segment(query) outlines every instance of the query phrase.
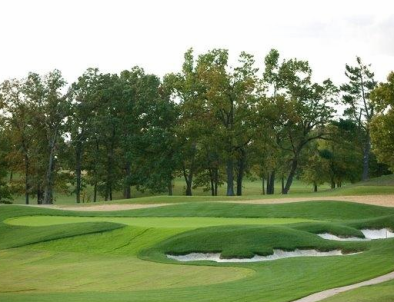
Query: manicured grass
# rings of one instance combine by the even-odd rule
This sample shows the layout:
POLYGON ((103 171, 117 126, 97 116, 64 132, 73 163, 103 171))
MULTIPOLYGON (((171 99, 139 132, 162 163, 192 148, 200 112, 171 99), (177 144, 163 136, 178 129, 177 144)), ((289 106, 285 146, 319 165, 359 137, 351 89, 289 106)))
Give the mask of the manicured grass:
POLYGON ((162 207, 112 212, 76 212, 14 206, 0 206, 0 275, 5 277, 0 278, 0 301, 80 302, 157 301, 214 301, 223 302, 234 301, 285 302, 325 289, 346 285, 375 277, 394 270, 394 239, 365 242, 337 242, 323 240, 315 234, 322 232, 329 232, 340 235, 362 236, 359 230, 364 227, 394 227, 394 209, 353 203, 324 201, 269 205, 227 204, 223 203, 193 202, 162 207), (341 249, 346 252, 362 252, 358 254, 345 256, 293 258, 261 263, 220 263, 206 262, 180 263, 166 258, 166 253, 182 254, 195 251, 204 252, 221 252, 224 257, 249 257, 255 254, 268 254, 275 248, 290 250, 297 248, 313 248, 321 250, 341 249), (9 225, 10 222, 41 226, 9 225))
POLYGON ((49 216, 28 216, 24 217, 8 219, 4 222, 7 224, 21 226, 31 226, 35 227, 40 226, 47 226, 78 223, 85 222, 109 222, 132 226, 141 227, 170 228, 195 228, 212 226, 231 225, 268 225, 285 224, 305 222, 309 222, 313 220, 290 218, 223 218, 191 217, 187 218, 179 217, 170 217, 166 218, 152 217, 135 217, 131 218, 115 217, 71 217, 49 216))
MULTIPOLYGON (((264 256, 272 254, 274 249, 290 250, 301 249, 316 249, 322 251, 327 251, 339 249, 348 252, 357 252, 366 249, 368 245, 358 242, 352 244, 325 240, 312 233, 300 230, 296 230, 289 226, 236 226, 221 226, 223 227, 203 228, 193 231, 180 234, 162 242, 157 245, 152 249, 142 254, 147 258, 151 257, 165 261, 165 254, 183 255, 194 252, 221 252, 223 258, 251 258, 255 254, 264 256)), ((175 262, 175 260, 167 260, 171 262, 175 262)))
POLYGON ((80 292, 99 291, 103 292, 118 291, 122 292, 127 291, 158 289, 178 287, 201 286, 232 281, 252 275, 252 271, 242 268, 220 267, 211 267, 173 266, 143 261, 133 257, 118 255, 96 255, 88 253, 74 253, 56 252, 44 250, 21 249, 4 250, 0 251, 0 271, 7 270, 6 278, 2 278, 0 290, 0 301, 10 301, 6 299, 2 300, 1 293, 10 292, 22 292, 26 291, 31 293, 38 292, 42 294, 54 292, 60 292, 64 295, 73 292, 80 292))
POLYGON ((364 287, 347 292, 337 295, 322 301, 326 302, 385 302, 390 302, 394 301, 394 281, 390 281, 377 285, 364 287))

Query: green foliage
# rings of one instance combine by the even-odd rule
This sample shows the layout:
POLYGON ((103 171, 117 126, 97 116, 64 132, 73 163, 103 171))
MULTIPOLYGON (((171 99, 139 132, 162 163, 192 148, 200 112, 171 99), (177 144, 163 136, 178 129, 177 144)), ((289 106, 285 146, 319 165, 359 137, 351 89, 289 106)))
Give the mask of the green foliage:
MULTIPOLYGON (((369 167, 373 177, 388 173, 386 166, 377 163, 375 156, 370 154, 369 131, 372 117, 378 107, 380 119, 376 119, 374 129, 389 128, 390 112, 380 100, 391 96, 384 92, 376 93, 375 103, 369 102, 371 89, 375 86, 372 71, 357 58, 357 67, 346 66, 349 83, 342 85, 343 101, 347 106, 346 115, 350 120, 333 121, 339 91, 330 79, 318 83, 312 82, 312 70, 308 62, 294 58, 281 60, 279 52, 273 48, 266 57, 263 71, 260 75, 253 55, 241 52, 234 67, 230 65, 230 55, 227 49, 214 49, 198 55, 190 49, 185 53, 182 68, 178 73, 167 74, 161 79, 137 66, 119 73, 103 73, 95 68, 89 68, 68 88, 60 72, 55 70, 43 76, 31 72, 25 79, 6 80, 0 86, 0 100, 3 134, 9 143, 3 150, 6 169, 10 177, 3 186, 16 195, 24 194, 26 204, 34 194, 38 203, 52 203, 60 193, 71 199, 70 195, 75 194, 77 202, 96 202, 102 198, 107 201, 121 197, 125 199, 146 194, 179 194, 176 184, 181 176, 185 182, 183 193, 191 196, 194 190, 202 190, 203 194, 220 195, 221 186, 226 186, 226 196, 242 195, 249 179, 260 179, 259 189, 261 193, 275 194, 275 184, 282 181, 282 194, 297 190, 292 182, 297 178, 315 185, 327 183, 341 186, 343 182, 353 182, 359 179, 361 174, 359 162, 363 162, 363 180, 369 167), (321 154, 331 154, 326 159, 321 154)), ((382 144, 388 131, 373 130, 375 134, 374 146, 380 161, 390 156, 389 142, 382 144)))
POLYGON ((387 82, 379 84, 372 93, 371 97, 378 110, 378 113, 372 121, 371 126, 371 135, 375 154, 376 153, 378 160, 389 165, 392 170, 394 169, 394 156, 393 158, 394 150, 394 113, 393 109, 394 101, 394 74, 392 71, 387 78, 387 82))

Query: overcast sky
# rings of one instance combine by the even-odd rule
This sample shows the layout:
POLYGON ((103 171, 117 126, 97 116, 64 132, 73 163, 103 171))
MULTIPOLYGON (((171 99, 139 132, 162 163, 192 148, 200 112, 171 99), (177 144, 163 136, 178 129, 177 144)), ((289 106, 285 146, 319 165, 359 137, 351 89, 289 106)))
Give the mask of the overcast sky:
POLYGON ((270 49, 276 47, 284 58, 294 57, 309 60, 317 81, 330 77, 338 84, 344 81, 344 63, 354 63, 357 54, 367 63, 371 63, 377 79, 383 82, 389 71, 394 70, 394 0, 355 1, 349 0, 279 0, 245 0, 239 1, 223 0, 145 0, 141 1, 57 0, 0 0, 0 81, 9 78, 26 76, 29 71, 45 73, 55 68, 60 69, 69 83, 75 80, 87 67, 98 67, 104 72, 116 72, 139 65, 149 72, 162 76, 166 73, 178 71, 181 67, 184 52, 192 46, 198 54, 213 48, 228 48, 233 61, 242 50, 254 54, 259 67, 270 49))

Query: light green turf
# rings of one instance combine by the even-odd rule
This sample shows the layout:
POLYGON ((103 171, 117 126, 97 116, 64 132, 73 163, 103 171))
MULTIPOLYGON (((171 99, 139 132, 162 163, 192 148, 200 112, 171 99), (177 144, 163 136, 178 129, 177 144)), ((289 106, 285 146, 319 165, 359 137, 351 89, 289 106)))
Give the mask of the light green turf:
POLYGON ((254 271, 242 268, 220 267, 188 266, 168 265, 144 261, 131 257, 116 255, 109 255, 103 256, 88 254, 81 254, 19 248, 17 249, 0 251, 0 273, 7 278, 0 278, 0 293, 9 292, 38 292, 42 293, 57 292, 65 293, 87 291, 130 291, 206 285, 232 281, 252 275, 254 271))
POLYGON ((230 218, 198 217, 190 217, 186 218, 178 217, 148 217, 134 217, 130 218, 124 217, 78 217, 46 216, 26 216, 24 217, 11 218, 4 221, 7 224, 19 226, 34 226, 32 227, 75 223, 94 222, 109 222, 122 224, 131 226, 142 227, 167 228, 193 228, 228 225, 267 225, 288 224, 306 222, 312 222, 313 220, 293 218, 230 218))

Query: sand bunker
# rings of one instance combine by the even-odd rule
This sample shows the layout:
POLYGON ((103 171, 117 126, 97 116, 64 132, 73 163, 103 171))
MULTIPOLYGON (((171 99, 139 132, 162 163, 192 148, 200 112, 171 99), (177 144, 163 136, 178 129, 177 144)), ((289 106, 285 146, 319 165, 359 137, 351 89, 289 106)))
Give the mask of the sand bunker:
POLYGON ((251 258, 231 258, 227 259, 221 258, 221 253, 192 253, 184 255, 173 255, 167 254, 168 258, 183 262, 196 261, 212 261, 222 263, 242 263, 253 262, 270 261, 287 258, 300 257, 318 257, 331 256, 354 255, 352 254, 345 254, 340 250, 335 250, 324 252, 313 249, 297 249, 293 251, 287 251, 276 249, 274 249, 274 254, 266 256, 255 255, 251 258))
POLYGON ((378 230, 370 229, 364 229, 360 231, 364 234, 365 238, 353 237, 341 237, 328 233, 317 234, 321 237, 321 238, 329 240, 342 241, 368 241, 372 240, 383 239, 394 238, 394 233, 390 230, 386 228, 382 228, 384 229, 376 229, 378 230))

